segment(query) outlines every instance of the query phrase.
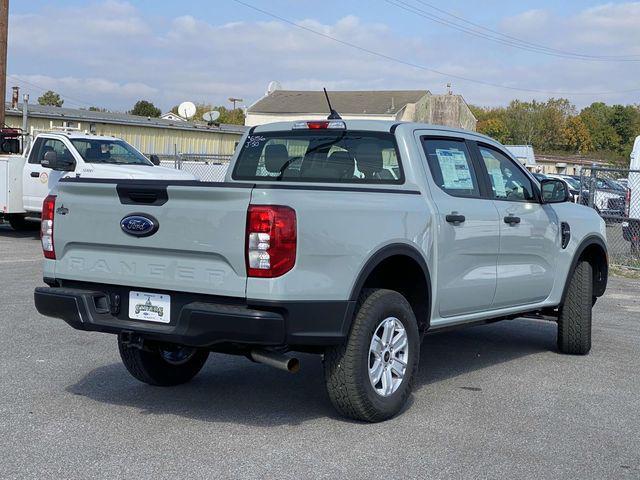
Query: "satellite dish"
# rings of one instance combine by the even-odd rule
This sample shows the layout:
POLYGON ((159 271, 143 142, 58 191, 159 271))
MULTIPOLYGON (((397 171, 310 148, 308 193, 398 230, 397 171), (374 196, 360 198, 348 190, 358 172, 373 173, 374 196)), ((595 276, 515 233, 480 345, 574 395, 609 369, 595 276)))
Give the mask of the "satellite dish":
POLYGON ((214 111, 209 111, 203 114, 203 119, 208 122, 215 122, 220 116, 220 112, 216 110, 212 110, 214 111))
POLYGON ((196 111, 196 107, 194 103, 190 102, 187 101, 180 104, 178 108, 178 114, 182 117, 187 119, 191 118, 195 115, 196 111))
POLYGON ((267 95, 268 95, 272 93, 277 90, 281 90, 282 89, 282 85, 277 81, 272 81, 268 84, 267 91, 267 95))

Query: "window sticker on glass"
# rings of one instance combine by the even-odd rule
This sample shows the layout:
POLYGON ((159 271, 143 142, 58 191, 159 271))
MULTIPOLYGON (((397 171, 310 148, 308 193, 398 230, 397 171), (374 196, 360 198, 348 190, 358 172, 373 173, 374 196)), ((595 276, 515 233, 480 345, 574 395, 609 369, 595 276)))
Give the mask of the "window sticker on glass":
POLYGON ((498 165, 498 167, 489 171, 489 174, 491 178, 494 191, 495 195, 500 198, 507 196, 505 181, 501 170, 498 165))
POLYGON ((254 135, 252 136, 248 136, 247 138, 246 145, 250 148, 255 148, 260 146, 262 142, 266 142, 266 138, 263 136, 258 135, 254 135))
POLYGON ((443 184, 442 186, 447 189, 461 189, 470 190, 474 188, 468 161, 463 151, 451 149, 436 149, 436 153, 442 174, 443 184))

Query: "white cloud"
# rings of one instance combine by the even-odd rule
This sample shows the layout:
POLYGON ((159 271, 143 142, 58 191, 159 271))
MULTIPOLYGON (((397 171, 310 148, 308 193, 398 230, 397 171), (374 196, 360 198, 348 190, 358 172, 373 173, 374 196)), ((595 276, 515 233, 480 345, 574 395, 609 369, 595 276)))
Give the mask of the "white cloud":
MULTIPOLYGON (((261 96, 270 80, 278 80, 288 89, 373 89, 416 88, 443 91, 448 78, 429 72, 394 63, 336 43, 331 40, 277 21, 209 23, 189 15, 163 20, 150 20, 131 3, 111 0, 73 9, 49 8, 26 15, 12 15, 10 21, 10 72, 33 84, 59 91, 76 99, 111 108, 127 109, 139 98, 147 98, 166 108, 185 100, 225 103, 228 96, 244 97, 247 105, 261 96)), ((639 64, 581 62, 545 57, 497 45, 447 30, 434 32, 427 23, 420 36, 395 31, 383 23, 367 23, 353 15, 347 15, 330 24, 323 24, 314 19, 301 19, 300 25, 378 52, 456 75, 504 85, 542 90, 579 92, 621 90, 637 87, 636 74, 639 64)), ((512 35, 559 49, 607 55, 640 55, 640 2, 607 4, 583 10, 570 17, 559 17, 546 10, 530 10, 504 20, 498 28, 512 35)), ((531 95, 454 80, 454 90, 461 93, 472 103, 486 104, 505 103, 513 97, 527 98, 531 95)), ((601 98, 576 96, 571 99, 581 104, 596 100, 634 102, 636 95, 621 95, 601 98)))
POLYGON ((120 83, 99 78, 81 78, 69 76, 61 77, 53 77, 45 75, 10 75, 9 84, 22 84, 24 91, 32 93, 30 101, 35 102, 45 89, 50 89, 60 93, 65 101, 64 106, 73 108, 105 105, 104 100, 116 96, 132 104, 140 98, 149 98, 159 93, 157 89, 143 83, 130 82, 120 83))

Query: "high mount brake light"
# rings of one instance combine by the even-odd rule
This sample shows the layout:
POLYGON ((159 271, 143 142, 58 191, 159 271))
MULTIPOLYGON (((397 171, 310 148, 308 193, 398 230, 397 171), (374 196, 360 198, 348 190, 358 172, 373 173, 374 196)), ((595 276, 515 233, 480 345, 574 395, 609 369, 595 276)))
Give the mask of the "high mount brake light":
POLYGON ((295 264, 297 243, 297 235, 296 214, 294 210, 285 206, 263 205, 250 205, 247 214, 246 245, 246 256, 247 276, 252 277, 271 278, 280 276, 291 270, 295 264))
POLYGON ((346 125, 344 121, 338 120, 320 120, 318 121, 303 121, 297 122, 293 125, 293 129, 346 129, 346 125))
POLYGON ((53 237, 54 222, 56 195, 48 195, 43 202, 41 221, 41 231, 40 229, 42 247, 45 258, 50 259, 56 259, 53 237))

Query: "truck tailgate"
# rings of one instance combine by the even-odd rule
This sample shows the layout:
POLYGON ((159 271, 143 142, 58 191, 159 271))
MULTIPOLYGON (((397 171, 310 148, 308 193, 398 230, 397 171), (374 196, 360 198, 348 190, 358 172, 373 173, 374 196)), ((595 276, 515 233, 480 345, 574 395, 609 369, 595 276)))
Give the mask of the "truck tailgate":
POLYGON ((245 244, 246 216, 252 189, 252 184, 214 184, 194 182, 161 181, 73 180, 59 182, 57 195, 54 229, 54 242, 57 260, 55 268, 55 278, 119 285, 150 289, 173 290, 244 298, 246 289, 245 244), (132 215, 141 215, 157 220, 158 228, 153 235, 142 237, 129 234, 121 227, 122 219, 132 215))

